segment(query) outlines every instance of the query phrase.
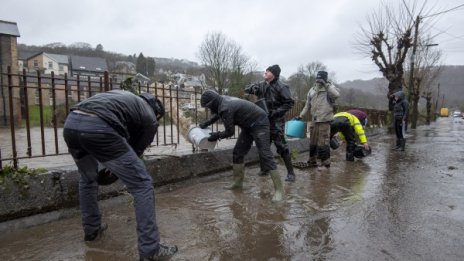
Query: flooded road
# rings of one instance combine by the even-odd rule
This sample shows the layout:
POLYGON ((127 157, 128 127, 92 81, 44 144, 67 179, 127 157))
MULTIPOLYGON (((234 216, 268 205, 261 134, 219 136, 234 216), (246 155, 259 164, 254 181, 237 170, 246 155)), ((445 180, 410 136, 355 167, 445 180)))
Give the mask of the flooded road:
MULTIPOLYGON (((391 135, 374 137, 370 142, 374 152, 370 157, 354 162, 344 162, 344 149, 340 149, 333 154, 330 170, 297 170, 297 181, 293 184, 285 183, 286 199, 278 204, 270 201, 273 190, 270 178, 257 176, 258 166, 247 167, 243 191, 234 192, 221 189, 230 181, 230 172, 185 183, 157 189, 156 198, 157 217, 163 243, 178 244, 179 252, 170 260, 424 260, 464 260, 464 123, 442 118, 431 126, 421 127, 407 136, 406 152, 391 151, 393 140, 391 135)), ((78 213, 68 218, 24 229, 3 233, 0 237, 0 260, 137 260, 137 241, 135 233, 135 221, 129 197, 123 197, 120 203, 103 202, 103 218, 110 226, 100 242, 85 244, 78 213)), ((278 166, 284 179, 286 169, 282 164, 278 166)), ((298 156, 298 160, 302 161, 308 158, 307 153, 298 156)))

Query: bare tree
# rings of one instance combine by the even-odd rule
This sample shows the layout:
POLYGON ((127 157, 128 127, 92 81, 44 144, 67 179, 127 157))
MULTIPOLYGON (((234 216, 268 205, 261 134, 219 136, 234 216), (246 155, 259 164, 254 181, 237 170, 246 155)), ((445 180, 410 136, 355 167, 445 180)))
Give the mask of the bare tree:
POLYGON ((316 80, 316 76, 318 71, 327 71, 327 67, 322 62, 318 61, 313 61, 315 62, 311 62, 306 65, 305 68, 307 76, 307 85, 310 87, 314 85, 316 80))
POLYGON ((309 86, 307 82, 307 76, 304 71, 304 67, 300 67, 297 72, 293 74, 289 77, 287 81, 289 85, 291 88, 292 95, 295 99, 303 101, 306 99, 306 96, 309 89, 309 86))
MULTIPOLYGON (((425 98, 427 102, 426 107, 427 110, 426 123, 430 123, 430 117, 432 102, 433 87, 435 86, 435 82, 442 69, 440 62, 442 56, 442 52, 440 49, 432 47, 433 37, 428 36, 419 40, 417 52, 414 56, 414 64, 415 64, 413 72, 413 85, 410 89, 411 102, 410 107, 412 107, 411 112, 411 128, 416 128, 418 119, 418 104, 420 97, 425 98)), ((411 73, 411 68, 407 67, 408 74, 411 73)))
POLYGON ((208 33, 200 46, 198 56, 206 70, 206 77, 209 85, 213 87, 217 92, 221 94, 233 87, 243 84, 243 78, 253 67, 248 57, 243 52, 241 46, 232 40, 229 40, 225 35, 220 32, 208 33))
POLYGON ((289 84, 295 91, 294 95, 297 99, 304 100, 306 99, 306 96, 309 90, 315 83, 317 72, 322 70, 326 71, 327 67, 321 62, 317 61, 313 61, 304 66, 300 66, 297 73, 293 74, 288 80, 289 84))
POLYGON ((403 83, 404 67, 404 63, 409 49, 412 45, 412 36, 411 34, 414 22, 403 5, 395 7, 383 1, 378 10, 373 12, 367 19, 367 25, 361 28, 356 40, 356 48, 361 54, 366 55, 371 58, 385 78, 389 81, 387 98, 393 93, 402 89, 403 83))

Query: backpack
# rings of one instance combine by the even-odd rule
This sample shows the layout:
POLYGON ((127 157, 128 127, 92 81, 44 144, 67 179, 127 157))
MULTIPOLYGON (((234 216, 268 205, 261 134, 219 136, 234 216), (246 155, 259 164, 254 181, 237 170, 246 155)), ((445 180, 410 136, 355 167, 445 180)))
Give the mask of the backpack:
POLYGON ((327 97, 326 95, 328 103, 331 105, 334 113, 337 112, 338 112, 339 106, 337 102, 337 99, 335 98, 330 98, 327 92, 327 97))

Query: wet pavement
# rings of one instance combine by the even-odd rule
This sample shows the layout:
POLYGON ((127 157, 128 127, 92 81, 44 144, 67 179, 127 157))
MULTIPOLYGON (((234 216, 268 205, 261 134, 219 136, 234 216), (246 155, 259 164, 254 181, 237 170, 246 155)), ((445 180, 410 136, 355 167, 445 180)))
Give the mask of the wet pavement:
MULTIPOLYGON (((357 162, 344 162, 344 148, 334 152, 331 170, 297 170, 297 182, 285 185, 286 199, 279 203, 271 203, 272 185, 269 177, 259 177, 255 175, 258 171, 257 166, 247 167, 243 191, 234 192, 221 189, 230 181, 230 172, 157 189, 156 200, 157 217, 162 242, 179 245, 179 253, 170 260, 424 260, 464 260, 464 121, 455 122, 448 118, 443 118, 430 126, 423 126, 409 134, 406 152, 391 151, 394 136, 379 136, 370 141, 374 154, 357 162)), ((122 197, 103 202, 103 218, 109 225, 107 232, 99 242, 88 244, 84 243, 79 216, 76 212, 67 218, 45 224, 3 233, 0 237, 0 260, 137 260, 135 221, 129 197, 122 197)), ((306 153, 298 156, 298 160, 304 160, 308 157, 306 153)), ((284 166, 280 164, 279 169, 284 179, 284 166)))

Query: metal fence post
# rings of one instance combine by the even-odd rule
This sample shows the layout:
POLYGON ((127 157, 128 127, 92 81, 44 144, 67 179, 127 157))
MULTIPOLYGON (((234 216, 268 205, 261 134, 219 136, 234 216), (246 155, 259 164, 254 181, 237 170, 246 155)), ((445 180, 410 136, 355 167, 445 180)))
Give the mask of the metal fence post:
POLYGON ((32 155, 32 149, 31 138, 30 119, 29 110, 28 89, 27 80, 26 69, 23 69, 23 83, 25 102, 25 110, 26 122, 27 142, 28 145, 27 150, 27 154, 30 158, 32 155))
POLYGON ((7 68, 8 88, 9 111, 10 121, 11 138, 12 144, 13 162, 13 166, 16 170, 18 168, 18 164, 16 147, 15 132, 14 112, 13 99, 13 88, 11 68, 9 65, 7 68))
POLYGON ((104 74, 104 90, 105 92, 110 90, 109 81, 109 75, 107 71, 105 71, 104 74))

